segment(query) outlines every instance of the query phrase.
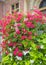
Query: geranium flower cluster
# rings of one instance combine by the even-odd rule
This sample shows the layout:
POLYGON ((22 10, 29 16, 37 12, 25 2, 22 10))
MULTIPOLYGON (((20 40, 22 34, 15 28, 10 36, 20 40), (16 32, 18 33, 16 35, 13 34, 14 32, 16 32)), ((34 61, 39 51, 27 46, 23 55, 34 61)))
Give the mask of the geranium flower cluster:
POLYGON ((4 17, 2 20, 1 24, 0 25, 2 26, 3 40, 2 45, 4 52, 3 53, 4 57, 2 61, 2 63, 4 63, 6 65, 6 64, 17 65, 39 65, 37 64, 42 65, 40 64, 45 65, 46 61, 46 55, 45 57, 46 53, 46 50, 45 52, 46 47, 46 43, 45 45, 44 42, 42 42, 44 35, 46 35, 45 28, 44 30, 45 26, 44 27, 45 23, 46 25, 44 17, 45 18, 46 18, 40 11, 36 10, 32 13, 28 13, 25 15, 24 13, 16 12, 12 13, 14 14, 9 14, 9 15, 4 17), (8 59, 6 60, 6 57, 8 59), (8 61, 9 62, 5 62, 7 61, 8 61), (10 62, 11 61, 13 62, 10 62))

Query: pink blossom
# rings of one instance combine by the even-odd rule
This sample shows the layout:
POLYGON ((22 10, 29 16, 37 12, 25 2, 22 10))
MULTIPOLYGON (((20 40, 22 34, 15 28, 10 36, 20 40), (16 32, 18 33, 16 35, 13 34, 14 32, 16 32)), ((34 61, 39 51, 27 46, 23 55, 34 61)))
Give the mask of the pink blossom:
POLYGON ((16 51, 15 52, 14 50, 13 55, 16 56, 16 51))
POLYGON ((26 18, 25 17, 24 22, 29 20, 27 19, 29 18, 26 18))
POLYGON ((22 41, 23 40, 27 38, 24 34, 23 36, 21 36, 22 41))
POLYGON ((13 43, 9 43, 8 46, 11 47, 13 46, 13 43))
POLYGON ((23 28, 22 29, 22 30, 24 34, 27 33, 27 30, 23 28))
POLYGON ((26 26, 29 28, 34 28, 35 27, 33 23, 32 25, 32 22, 27 22, 26 26))
POLYGON ((16 20, 18 21, 16 22, 20 22, 20 20, 21 20, 23 15, 19 12, 17 14, 18 16, 16 20))
POLYGON ((31 14, 29 13, 27 13, 27 18, 30 18, 31 16, 31 14))
POLYGON ((17 52, 19 51, 18 47, 14 50, 17 52))
POLYGON ((6 31, 3 27, 2 32, 4 35, 6 32, 6 31))
POLYGON ((16 56, 19 50, 20 49, 16 48, 13 53, 14 56, 16 56))
POLYGON ((15 28, 17 34, 20 34, 20 29, 19 31, 18 27, 15 28))
POLYGON ((35 28, 34 23, 33 25, 32 23, 31 28, 35 28))
POLYGON ((21 23, 18 23, 17 25, 18 27, 21 26, 21 23))
POLYGON ((20 30, 17 30, 16 33, 19 34, 20 34, 20 30))
POLYGON ((24 21, 25 25, 28 21, 28 18, 25 18, 24 21))
POLYGON ((34 18, 32 17, 30 17, 29 20, 34 20, 34 18))
POLYGON ((18 27, 21 26, 21 23, 16 23, 15 22, 14 27, 18 27))
POLYGON ((21 18, 21 16, 18 16, 16 20, 18 21, 16 22, 20 22, 21 18))
POLYGON ((42 16, 40 15, 37 17, 42 20, 42 16))
POLYGON ((18 12, 17 13, 18 16, 22 16, 22 13, 18 12))
POLYGON ((40 13, 40 10, 37 9, 33 11, 36 13, 37 13, 37 14, 42 16, 43 15, 41 11, 40 13))
POLYGON ((32 25, 32 22, 27 22, 26 26, 29 28, 34 28, 35 27, 33 23, 32 25))
POLYGON ((18 54, 19 57, 22 57, 23 55, 22 51, 21 53, 20 51, 18 54))
POLYGON ((29 35, 32 35, 32 32, 28 32, 29 35))

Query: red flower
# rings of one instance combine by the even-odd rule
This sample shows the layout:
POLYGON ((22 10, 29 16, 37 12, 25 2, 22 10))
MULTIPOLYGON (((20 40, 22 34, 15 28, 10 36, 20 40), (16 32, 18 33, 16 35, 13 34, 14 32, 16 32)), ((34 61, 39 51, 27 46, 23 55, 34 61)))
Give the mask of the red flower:
POLYGON ((35 28, 34 23, 33 25, 32 23, 31 28, 35 28))
POLYGON ((20 31, 19 30, 15 33, 20 34, 20 31))
POLYGON ((14 56, 16 56, 19 51, 19 50, 20 49, 16 48, 13 53, 14 56))
POLYGON ((32 25, 32 22, 27 22, 26 25, 28 28, 34 28, 35 27, 33 23, 32 25))
POLYGON ((25 18, 24 21, 25 25, 28 21, 28 18, 25 18))
POLYGON ((24 34, 23 36, 21 36, 22 41, 23 40, 27 38, 24 34))
POLYGON ((13 46, 13 43, 9 43, 8 46, 11 47, 13 46))
POLYGON ((21 17, 18 17, 17 20, 18 23, 21 19, 21 17))
POLYGON ((31 24, 33 24, 31 22, 27 22, 26 26, 29 28, 31 28, 31 24))
POLYGON ((18 23, 17 25, 18 27, 21 26, 21 23, 18 23))
POLYGON ((22 57, 23 55, 22 51, 21 53, 20 51, 18 54, 19 57, 22 57))
POLYGON ((31 16, 30 12, 29 14, 28 12, 27 17, 30 18, 31 16))
POLYGON ((19 12, 17 14, 18 16, 16 20, 18 21, 16 22, 20 22, 20 20, 21 20, 23 15, 19 12))
POLYGON ((33 20, 33 17, 30 17, 29 20, 33 20))
POLYGON ((13 55, 16 56, 16 51, 15 52, 14 50, 13 55))
POLYGON ((20 34, 20 30, 19 29, 15 31, 17 32, 15 33, 20 34))
POLYGON ((6 34, 6 29, 3 28, 2 31, 3 34, 6 34))
POLYGON ((28 35, 32 35, 32 32, 28 32, 28 35))
POLYGON ((23 33, 26 34, 27 32, 27 30, 23 28, 22 29, 23 33))

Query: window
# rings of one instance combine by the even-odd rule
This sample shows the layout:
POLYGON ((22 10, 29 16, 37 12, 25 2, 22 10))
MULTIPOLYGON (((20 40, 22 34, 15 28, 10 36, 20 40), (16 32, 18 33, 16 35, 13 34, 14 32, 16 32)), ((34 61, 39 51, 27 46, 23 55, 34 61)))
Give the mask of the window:
POLYGON ((12 10, 14 10, 14 5, 12 5, 12 10))
POLYGON ((40 4, 39 8, 46 7, 46 0, 42 0, 42 2, 40 4))
POLYGON ((17 13, 19 10, 19 3, 16 3, 12 5, 12 14, 15 9, 16 9, 17 13))
POLYGON ((46 0, 42 0, 42 2, 41 2, 39 7, 41 10, 39 11, 42 11, 45 15, 46 13, 46 0))
POLYGON ((12 14, 14 10, 14 5, 12 5, 12 14))
POLYGON ((19 3, 16 3, 16 10, 18 13, 19 9, 19 3))

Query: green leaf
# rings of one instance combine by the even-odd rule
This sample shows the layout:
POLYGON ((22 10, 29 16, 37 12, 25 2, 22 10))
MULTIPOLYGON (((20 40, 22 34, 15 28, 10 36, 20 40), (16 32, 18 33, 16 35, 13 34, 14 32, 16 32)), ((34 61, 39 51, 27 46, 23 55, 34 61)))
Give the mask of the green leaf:
POLYGON ((30 43, 33 50, 36 50, 36 44, 32 42, 33 43, 30 43))
POLYGON ((41 41, 44 43, 46 43, 46 38, 45 38, 41 41))
POLYGON ((13 65, 17 65, 15 61, 13 64, 13 65))
POLYGON ((26 40, 23 40, 22 43, 26 49, 28 43, 27 42, 26 40))
POLYGON ((25 61, 25 65, 30 65, 30 61, 25 61))
POLYGON ((2 63, 10 63, 9 56, 8 54, 7 56, 2 59, 2 63))

